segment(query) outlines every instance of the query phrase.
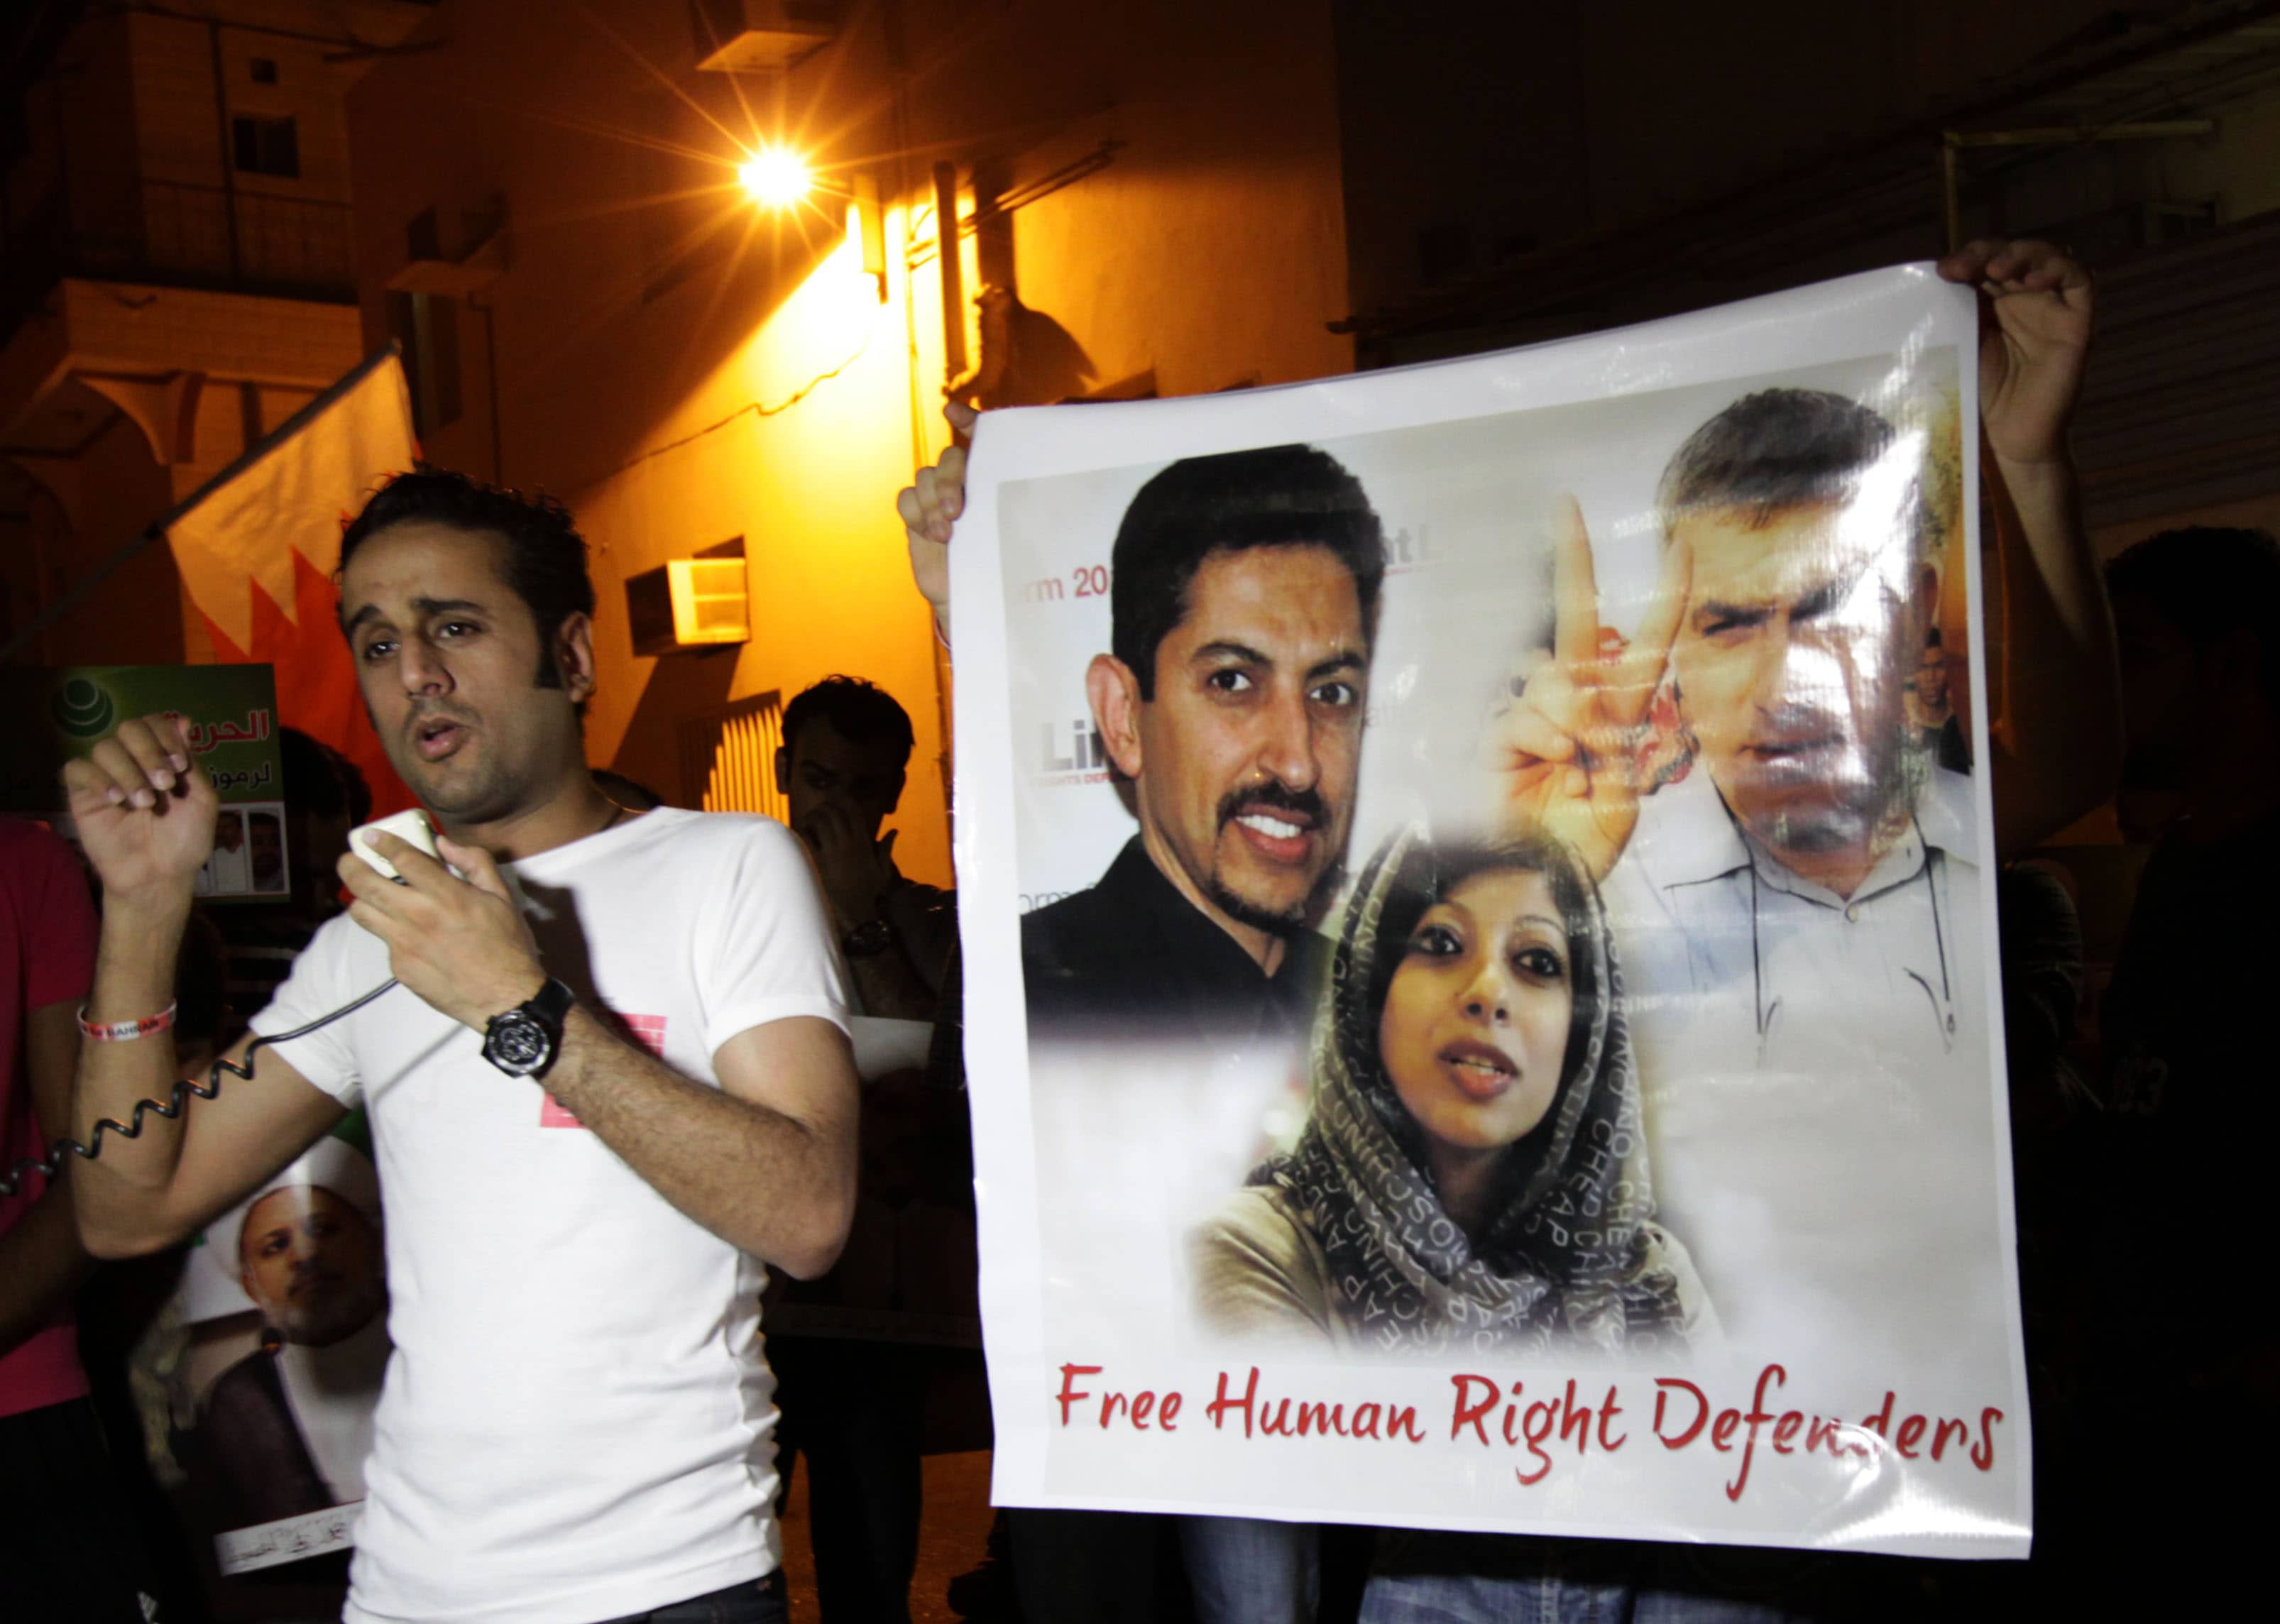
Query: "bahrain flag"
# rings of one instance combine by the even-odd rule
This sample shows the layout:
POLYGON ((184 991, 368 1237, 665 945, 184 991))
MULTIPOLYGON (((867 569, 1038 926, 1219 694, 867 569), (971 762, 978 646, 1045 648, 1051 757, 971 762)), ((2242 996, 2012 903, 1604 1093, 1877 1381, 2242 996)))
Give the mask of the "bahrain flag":
POLYGON ((348 649, 337 626, 337 591, 333 581, 342 529, 375 487, 413 466, 417 453, 406 381, 394 346, 375 354, 290 418, 175 512, 166 529, 183 583, 222 663, 267 662, 274 666, 279 720, 335 748, 357 764, 373 790, 374 817, 409 807, 414 800, 390 767, 361 702, 348 649))

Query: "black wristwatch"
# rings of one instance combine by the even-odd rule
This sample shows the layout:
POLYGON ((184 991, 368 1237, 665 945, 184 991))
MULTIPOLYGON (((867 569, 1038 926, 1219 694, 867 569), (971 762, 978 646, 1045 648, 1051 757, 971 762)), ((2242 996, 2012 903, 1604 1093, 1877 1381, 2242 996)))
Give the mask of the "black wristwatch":
POLYGON ((891 925, 884 918, 872 918, 855 927, 842 938, 843 953, 848 958, 859 958, 876 956, 892 944, 894 938, 891 925))
POLYGON ((490 1064, 509 1075, 535 1079, 543 1077, 552 1066, 561 1049, 564 1021, 575 999, 572 990, 559 980, 550 977, 537 994, 526 1002, 488 1020, 481 1054, 490 1064))

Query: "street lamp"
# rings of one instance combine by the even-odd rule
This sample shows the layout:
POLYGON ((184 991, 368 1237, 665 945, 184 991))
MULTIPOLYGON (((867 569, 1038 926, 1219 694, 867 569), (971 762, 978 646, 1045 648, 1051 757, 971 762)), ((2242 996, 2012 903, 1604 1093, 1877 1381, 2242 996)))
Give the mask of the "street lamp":
POLYGON ((770 146, 760 149, 737 168, 738 177, 747 193, 757 201, 772 207, 785 208, 803 201, 816 183, 804 158, 787 148, 770 146))
POLYGON ((887 297, 883 219, 875 179, 868 173, 856 173, 843 184, 817 178, 801 154, 782 146, 763 146, 736 168, 739 180, 747 194, 764 207, 785 211, 804 203, 816 191, 842 199, 849 210, 849 228, 859 244, 863 271, 873 280, 881 303, 887 297))

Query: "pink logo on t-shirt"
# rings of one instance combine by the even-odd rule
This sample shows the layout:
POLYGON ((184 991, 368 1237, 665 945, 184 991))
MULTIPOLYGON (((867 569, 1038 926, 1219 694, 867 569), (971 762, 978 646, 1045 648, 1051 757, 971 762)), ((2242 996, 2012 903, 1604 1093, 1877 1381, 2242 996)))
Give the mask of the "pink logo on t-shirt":
MULTIPOLYGON (((667 1018, 661 1015, 630 1014, 605 1011, 599 1012, 603 1021, 615 1028, 619 1035, 658 1058, 663 1059, 667 1018)), ((561 1104, 551 1093, 543 1094, 539 1127, 576 1128, 583 1127, 574 1114, 561 1104)))
POLYGON ((583 1127, 575 1115, 564 1107, 551 1093, 543 1094, 543 1103, 539 1124, 543 1128, 577 1128, 583 1127))

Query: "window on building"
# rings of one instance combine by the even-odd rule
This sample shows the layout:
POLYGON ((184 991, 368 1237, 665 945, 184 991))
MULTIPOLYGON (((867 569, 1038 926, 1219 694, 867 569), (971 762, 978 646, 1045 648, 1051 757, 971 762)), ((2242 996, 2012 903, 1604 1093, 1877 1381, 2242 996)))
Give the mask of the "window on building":
POLYGON ((274 58, 255 58, 250 59, 250 73, 253 83, 273 85, 278 82, 278 69, 274 58))
POLYGON ((232 123, 235 168, 242 173, 294 178, 298 177, 297 132, 293 117, 234 116, 232 123))
POLYGON ((683 720, 679 729, 685 804, 699 805, 704 810, 760 812, 783 821, 789 816, 788 802, 773 770, 775 751, 782 743, 782 704, 779 694, 772 692, 736 702, 720 711, 683 720))

